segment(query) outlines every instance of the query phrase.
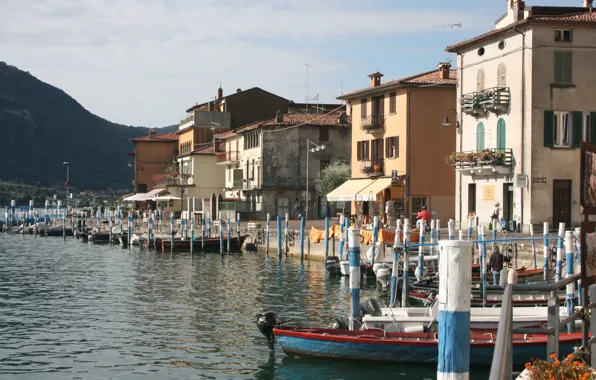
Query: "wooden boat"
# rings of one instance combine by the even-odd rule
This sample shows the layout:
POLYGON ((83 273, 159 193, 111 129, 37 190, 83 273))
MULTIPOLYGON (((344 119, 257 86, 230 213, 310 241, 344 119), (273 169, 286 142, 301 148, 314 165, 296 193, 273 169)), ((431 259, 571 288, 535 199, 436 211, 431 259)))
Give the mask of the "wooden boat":
MULTIPOLYGON (((200 251, 204 245, 203 251, 218 252, 220 251, 220 241, 219 237, 215 238, 207 238, 202 242, 200 237, 193 240, 193 250, 200 251)), ((248 235, 241 235, 239 242, 237 236, 230 237, 230 250, 235 252, 240 251, 244 242, 248 237, 248 235)), ((190 239, 186 240, 176 240, 175 238, 173 246, 173 251, 190 251, 190 239)), ((172 251, 171 240, 162 239, 159 246, 156 238, 156 247, 161 247, 162 251, 172 251)), ((223 251, 227 253, 227 238, 225 235, 223 239, 223 251)))
MULTIPOLYGON (((438 333, 391 333, 379 329, 362 331, 353 331, 333 329, 289 327, 282 325, 272 329, 280 346, 286 355, 300 357, 312 357, 385 362, 415 362, 420 363, 437 362, 438 352, 438 333)), ((513 365, 523 365, 531 357, 546 357, 547 335, 513 335, 513 365)), ((470 349, 470 364, 491 364, 496 342, 496 334, 492 333, 471 334, 470 349)), ((560 351, 563 355, 573 352, 573 347, 581 344, 581 332, 571 334, 560 334, 560 351)))

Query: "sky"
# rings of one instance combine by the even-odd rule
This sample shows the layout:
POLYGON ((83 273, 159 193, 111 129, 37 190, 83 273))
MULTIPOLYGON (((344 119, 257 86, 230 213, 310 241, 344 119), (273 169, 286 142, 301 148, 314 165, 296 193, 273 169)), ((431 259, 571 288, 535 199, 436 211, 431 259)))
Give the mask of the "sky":
MULTIPOLYGON (((506 0, 415 0, 52 0, 0 0, 0 60, 29 72, 41 80, 64 90, 90 111, 113 122, 135 126, 160 127, 179 123, 188 107, 215 98, 220 82, 225 96, 239 89, 258 87, 297 102, 305 102, 308 93, 311 102, 329 103, 342 93, 369 86, 367 74, 379 71, 389 80, 435 69, 439 62, 456 58, 444 51, 445 47, 493 29, 495 20, 506 12, 506 0), (441 27, 461 22, 461 28, 441 27)), ((581 5, 581 0, 527 0, 528 5, 581 5)))

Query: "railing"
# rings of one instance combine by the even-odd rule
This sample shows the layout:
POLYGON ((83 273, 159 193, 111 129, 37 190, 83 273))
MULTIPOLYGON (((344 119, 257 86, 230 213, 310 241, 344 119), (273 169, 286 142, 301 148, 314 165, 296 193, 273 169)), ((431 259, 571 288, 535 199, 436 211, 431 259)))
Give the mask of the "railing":
POLYGON ((510 91, 508 87, 492 87, 479 92, 464 94, 460 100, 462 111, 468 114, 475 115, 491 111, 497 113, 506 111, 509 108, 511 99, 510 91))
POLYGON ((182 129, 186 127, 187 125, 188 124, 194 121, 194 114, 189 115, 191 116, 186 117, 186 118, 181 120, 180 123, 179 128, 182 129))
POLYGON ((384 159, 373 159, 363 163, 361 167, 361 172, 369 177, 382 176, 384 175, 384 159))
MULTIPOLYGON (((546 356, 549 361, 553 360, 549 355, 553 352, 559 359, 559 335, 561 325, 565 325, 584 317, 585 310, 581 309, 571 314, 563 320, 559 320, 559 302, 558 291, 567 285, 581 279, 581 274, 575 274, 552 284, 524 284, 510 283, 505 286, 498 328, 497 337, 489 380, 511 380, 513 372, 513 361, 512 357, 513 351, 513 334, 529 334, 548 335, 547 341, 546 356), (514 290, 527 291, 549 292, 547 326, 546 328, 521 328, 513 329, 513 303, 512 298, 514 290)), ((588 342, 587 321, 582 324, 582 346, 586 347, 596 343, 596 322, 593 316, 591 323, 592 337, 588 342)), ((592 285, 589 290, 591 303, 586 307, 590 310, 596 308, 596 285, 592 285)), ((583 294, 582 306, 587 304, 587 295, 583 294)))
POLYGON ((385 126, 385 115, 373 115, 366 118, 361 119, 361 123, 360 125, 361 129, 368 133, 374 133, 379 132, 384 130, 385 126))
POLYGON ((239 160, 239 152, 237 151, 228 151, 224 152, 216 152, 216 161, 218 164, 225 163, 234 162, 238 162, 239 160))
POLYGON ((510 171, 513 161, 513 156, 512 149, 507 148, 503 149, 495 149, 488 149, 471 151, 459 152, 454 153, 446 157, 445 162, 457 170, 463 169, 465 170, 470 169, 474 170, 483 168, 487 169, 491 172, 499 172, 504 171, 496 169, 503 169, 506 171, 510 171))
POLYGON ((243 179, 234 179, 233 182, 232 189, 235 190, 241 190, 243 187, 243 179))

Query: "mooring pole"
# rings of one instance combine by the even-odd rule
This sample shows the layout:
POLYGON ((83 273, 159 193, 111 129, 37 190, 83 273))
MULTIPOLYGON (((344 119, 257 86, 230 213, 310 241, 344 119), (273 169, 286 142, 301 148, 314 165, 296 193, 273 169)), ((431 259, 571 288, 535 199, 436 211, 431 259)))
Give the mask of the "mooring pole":
POLYGON ((285 239, 285 249, 286 257, 289 252, 289 215, 287 212, 285 215, 285 229, 284 233, 285 239))
POLYGON ((487 280, 486 249, 486 243, 482 242, 485 240, 485 230, 484 226, 479 226, 478 233, 478 239, 481 243, 480 244, 480 257, 481 273, 481 277, 483 297, 483 307, 487 307, 487 280))
POLYGON ((425 221, 423 218, 420 222, 419 244, 418 251, 418 266, 416 272, 416 276, 419 282, 424 276, 424 258, 423 247, 424 241, 425 225, 425 221))
POLYGON ((305 217, 303 214, 300 219, 300 258, 302 262, 304 259, 304 245, 305 225, 305 217))
POLYGON ((549 277, 549 242, 547 238, 548 237, 549 229, 549 222, 544 222, 543 225, 543 234, 544 238, 543 243, 543 261, 544 265, 543 270, 543 278, 546 282, 547 281, 549 277))
POLYGON ((408 300, 409 295, 408 286, 409 259, 409 253, 410 233, 411 235, 409 219, 405 218, 404 220, 403 231, 404 236, 403 243, 403 262, 404 260, 403 269, 402 292, 402 296, 401 307, 407 307, 409 303, 408 300))
POLYGON ((282 237, 281 216, 278 215, 277 217, 277 221, 276 225, 277 229, 277 239, 278 253, 278 257, 281 258, 282 256, 282 237))
POLYGON ((222 213, 220 210, 219 215, 219 232, 220 250, 220 254, 224 255, 223 254, 223 222, 222 213))
MULTIPOLYGON (((579 269, 579 273, 582 273, 581 248, 581 243, 580 239, 581 233, 581 228, 575 228, 574 237, 575 241, 576 253, 576 262, 578 263, 579 269)), ((582 296, 582 292, 583 292, 581 284, 581 280, 578 280, 577 282, 578 300, 578 304, 581 306, 585 306, 583 305, 582 296)))
POLYGON ((469 379, 470 343, 471 267, 473 243, 465 240, 465 231, 460 231, 459 241, 441 241, 439 245, 444 257, 440 264, 439 273, 439 322, 438 343, 439 347, 438 356, 437 380, 469 379))
POLYGON ((397 294, 399 270, 399 261, 398 250, 400 242, 401 226, 401 220, 397 218, 395 232, 393 252, 393 259, 392 272, 390 292, 390 307, 395 307, 396 302, 397 294))
POLYGON ((227 223, 226 227, 227 235, 227 252, 230 253, 231 249, 231 243, 230 245, 231 239, 231 230, 230 217, 228 212, 227 219, 227 223))
POLYGON ((170 212, 170 229, 171 241, 170 248, 171 253, 173 252, 175 235, 174 228, 174 213, 172 212, 170 212))
POLYGON ((371 265, 372 268, 374 273, 374 267, 376 252, 376 244, 378 240, 378 236, 379 224, 378 216, 374 216, 373 219, 373 223, 372 238, 371 242, 372 244, 371 265))
POLYGON ((327 259, 329 251, 329 218, 327 217, 325 217, 325 223, 324 248, 324 255, 325 259, 327 259))
MULTIPOLYGON (((566 231, 565 234, 566 263, 566 278, 571 277, 574 272, 574 240, 573 231, 566 231)), ((566 285, 566 303, 568 315, 572 315, 574 311, 574 302, 573 302, 575 295, 575 284, 576 283, 572 282, 566 285)), ((567 326, 568 333, 572 333, 575 328, 575 322, 571 321, 567 326)))
POLYGON ((340 218, 340 228, 339 247, 339 259, 340 261, 343 260, 344 231, 344 223, 345 223, 344 219, 344 215, 341 215, 340 218))
POLYGON ((269 255, 269 250, 270 224, 270 215, 271 214, 267 213, 266 220, 266 232, 265 236, 266 254, 269 255))
POLYGON ((559 225, 558 235, 557 244, 558 242, 557 251, 556 262, 555 281, 560 281, 562 277, 562 268, 563 246, 563 239, 565 235, 565 223, 561 222, 559 225))
POLYGON ((201 218, 201 249, 204 250, 205 230, 205 220, 202 216, 201 218))
POLYGON ((191 255, 193 255, 194 245, 195 236, 194 225, 194 212, 191 216, 190 220, 191 226, 191 234, 190 245, 190 249, 191 255))
POLYGON ((360 311, 360 281, 361 277, 360 272, 360 238, 359 230, 356 228, 350 228, 348 232, 348 238, 350 262, 350 285, 351 301, 349 325, 349 330, 359 330, 361 318, 360 311))
POLYGON ((241 248, 241 226, 240 217, 240 213, 238 213, 236 214, 237 232, 236 234, 237 238, 237 244, 239 251, 241 248))

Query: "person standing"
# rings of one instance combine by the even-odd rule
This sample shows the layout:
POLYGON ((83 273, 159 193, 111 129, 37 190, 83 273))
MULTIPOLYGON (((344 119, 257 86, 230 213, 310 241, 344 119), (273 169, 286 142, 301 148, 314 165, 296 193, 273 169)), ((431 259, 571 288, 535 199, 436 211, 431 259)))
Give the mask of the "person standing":
POLYGON ((511 260, 507 257, 504 257, 502 253, 499 250, 498 246, 496 246, 491 256, 490 261, 490 266, 492 271, 493 277, 493 285, 499 285, 500 281, 500 274, 505 262, 509 262, 511 260))

